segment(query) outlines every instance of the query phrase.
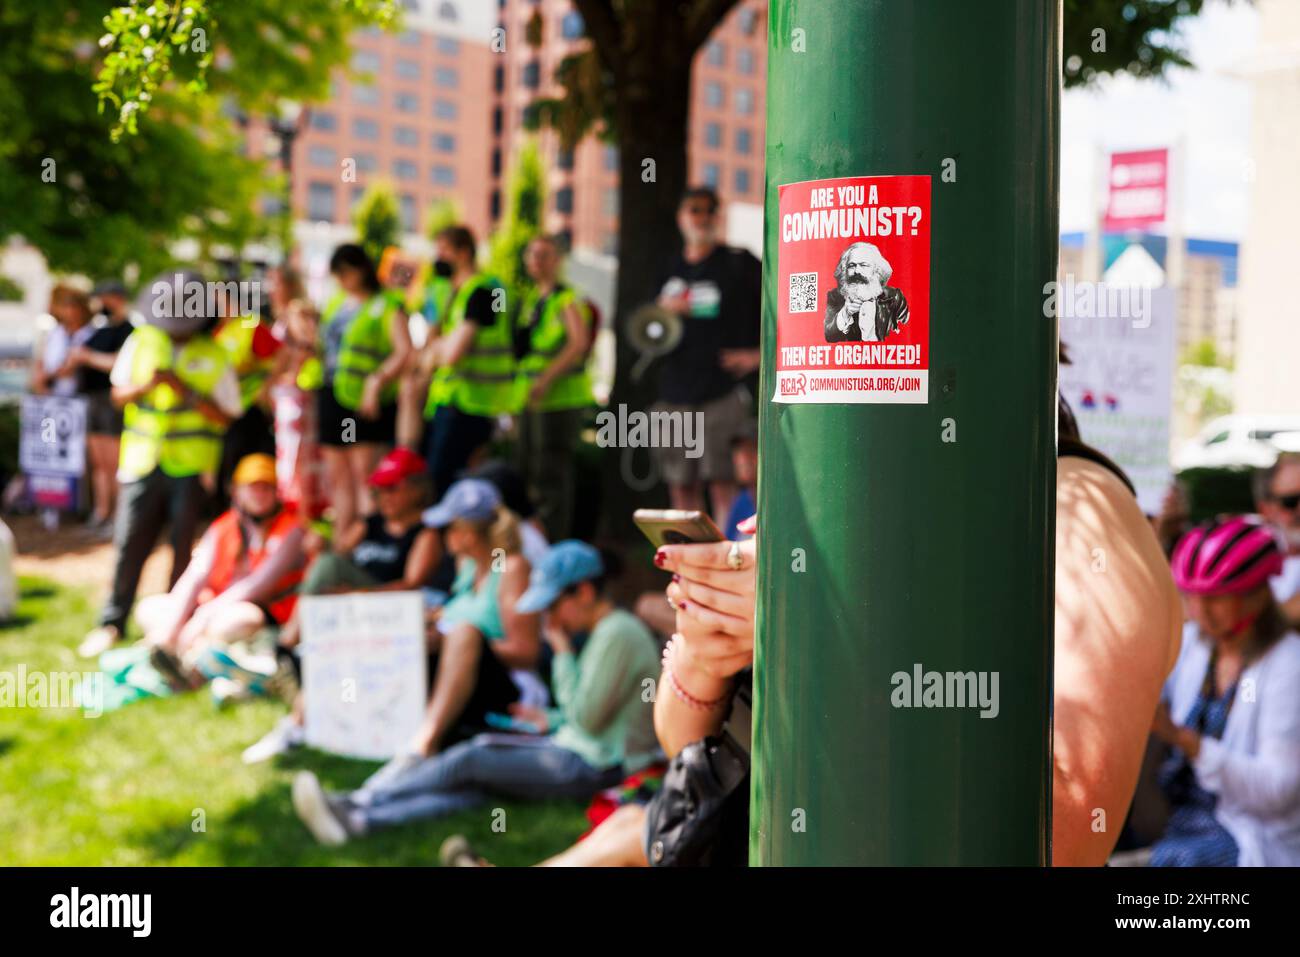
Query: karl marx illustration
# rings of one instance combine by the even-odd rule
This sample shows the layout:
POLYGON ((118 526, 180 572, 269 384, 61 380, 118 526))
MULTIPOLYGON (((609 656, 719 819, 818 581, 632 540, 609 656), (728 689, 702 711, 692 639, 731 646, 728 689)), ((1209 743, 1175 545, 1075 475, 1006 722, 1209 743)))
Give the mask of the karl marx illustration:
POLYGON ((899 329, 909 319, 909 309, 905 298, 899 289, 887 285, 892 275, 892 268, 874 244, 858 241, 845 248, 834 273, 837 285, 827 293, 824 326, 825 338, 828 343, 847 341, 878 342, 899 329))

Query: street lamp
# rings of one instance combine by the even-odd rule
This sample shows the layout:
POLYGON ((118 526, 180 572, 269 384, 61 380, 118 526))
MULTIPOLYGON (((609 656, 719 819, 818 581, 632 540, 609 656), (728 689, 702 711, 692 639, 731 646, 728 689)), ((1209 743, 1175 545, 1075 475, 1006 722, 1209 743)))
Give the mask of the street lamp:
POLYGON ((287 226, 283 240, 284 244, 283 257, 287 263, 292 248, 293 196, 293 150, 294 142, 305 126, 311 111, 297 100, 279 99, 276 113, 268 117, 268 126, 279 142, 280 163, 285 179, 284 213, 287 226))

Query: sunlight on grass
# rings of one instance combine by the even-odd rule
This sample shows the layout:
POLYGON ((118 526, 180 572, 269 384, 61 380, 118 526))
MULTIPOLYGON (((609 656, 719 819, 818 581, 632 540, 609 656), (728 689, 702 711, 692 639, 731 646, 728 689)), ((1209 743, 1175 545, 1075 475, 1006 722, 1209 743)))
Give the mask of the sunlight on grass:
MULTIPOLYGON (((529 804, 499 802, 506 812, 504 833, 492 831, 492 807, 382 832, 337 850, 317 846, 291 810, 288 791, 294 771, 312 769, 330 789, 358 785, 377 765, 304 750, 280 762, 248 768, 238 758, 243 748, 264 733, 286 709, 277 702, 253 702, 218 711, 205 690, 182 697, 141 701, 94 719, 72 710, 0 708, 0 865, 434 865, 439 844, 451 833, 465 833, 491 861, 505 865, 529 865, 568 846, 587 827, 581 806, 573 803, 529 804)), ((12 671, 21 663, 30 671, 86 671, 90 664, 76 657, 74 648, 94 620, 94 611, 83 591, 40 580, 22 579, 23 596, 13 623, 0 627, 0 671, 12 671)))

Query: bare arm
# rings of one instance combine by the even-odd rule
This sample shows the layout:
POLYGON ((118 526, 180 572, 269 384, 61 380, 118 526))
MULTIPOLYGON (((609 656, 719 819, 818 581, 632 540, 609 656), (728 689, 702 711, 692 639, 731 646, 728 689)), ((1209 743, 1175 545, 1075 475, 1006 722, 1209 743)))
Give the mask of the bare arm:
POLYGON ((498 599, 505 636, 492 644, 492 649, 502 663, 511 668, 530 668, 535 665, 540 651, 539 614, 522 614, 515 611, 515 604, 527 587, 529 572, 527 563, 519 554, 507 557, 498 592, 498 599))
POLYGON ((1102 865, 1112 851, 1134 792, 1151 723, 1164 680, 1176 658, 1182 619, 1180 603, 1159 543, 1131 494, 1112 473, 1091 461, 1068 457, 1058 462, 1056 552, 1053 826, 1053 864, 1059 866, 1102 865))
POLYGON ((454 365, 470 350, 478 327, 471 322, 465 321, 456 326, 451 332, 430 342, 430 368, 454 365))

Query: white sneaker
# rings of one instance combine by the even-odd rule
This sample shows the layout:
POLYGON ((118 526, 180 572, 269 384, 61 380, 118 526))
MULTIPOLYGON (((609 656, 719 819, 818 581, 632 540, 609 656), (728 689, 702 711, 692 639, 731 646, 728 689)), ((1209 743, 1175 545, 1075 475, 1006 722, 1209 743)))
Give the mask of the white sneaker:
POLYGON ((287 752, 302 745, 305 740, 305 732, 302 726, 296 723, 291 716, 285 716, 268 733, 242 753, 242 761, 246 764, 260 763, 287 752))
POLYGON ((316 776, 308 771, 300 771, 294 778, 292 786, 292 803, 297 814, 319 843, 334 847, 347 843, 348 833, 344 825, 335 815, 327 800, 325 792, 316 776))

